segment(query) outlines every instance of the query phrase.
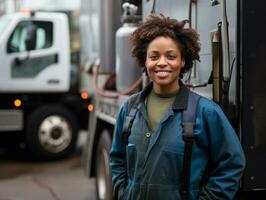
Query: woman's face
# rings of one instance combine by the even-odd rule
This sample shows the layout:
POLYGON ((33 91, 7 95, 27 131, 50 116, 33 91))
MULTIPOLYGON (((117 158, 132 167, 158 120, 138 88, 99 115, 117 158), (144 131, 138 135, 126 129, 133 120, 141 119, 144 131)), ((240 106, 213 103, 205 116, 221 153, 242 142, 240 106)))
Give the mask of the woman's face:
POLYGON ((156 93, 169 93, 177 91, 179 88, 179 83, 178 81, 181 68, 185 65, 184 61, 181 55, 181 50, 177 44, 172 38, 160 36, 154 39, 148 46, 146 58, 146 62, 145 64, 149 78, 153 81, 154 85, 154 89, 156 93))

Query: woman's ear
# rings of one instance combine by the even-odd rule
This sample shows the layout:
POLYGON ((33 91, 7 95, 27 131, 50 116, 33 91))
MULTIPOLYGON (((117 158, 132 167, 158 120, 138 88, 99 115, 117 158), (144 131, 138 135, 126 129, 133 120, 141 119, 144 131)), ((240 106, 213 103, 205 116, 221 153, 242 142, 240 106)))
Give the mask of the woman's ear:
POLYGON ((185 60, 182 59, 181 63, 181 67, 182 69, 185 65, 185 60))
POLYGON ((146 69, 147 65, 147 58, 145 61, 145 66, 144 66, 146 69))

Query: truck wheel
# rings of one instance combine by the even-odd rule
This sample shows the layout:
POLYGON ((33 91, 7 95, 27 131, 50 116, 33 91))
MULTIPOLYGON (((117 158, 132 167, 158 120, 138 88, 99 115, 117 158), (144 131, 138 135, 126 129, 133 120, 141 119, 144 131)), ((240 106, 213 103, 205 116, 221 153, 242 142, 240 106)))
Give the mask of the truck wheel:
POLYGON ((111 141, 110 134, 108 130, 103 130, 100 136, 100 138, 97 146, 96 155, 96 183, 97 195, 99 200, 111 200, 112 198, 112 189, 111 176, 111 172, 109 166, 109 153, 111 146, 111 141))
POLYGON ((71 112, 61 106, 57 105, 46 105, 33 111, 30 115, 27 121, 26 132, 26 144, 29 150, 34 157, 44 159, 60 159, 65 157, 71 153, 75 149, 78 133, 78 128, 76 120, 71 112))

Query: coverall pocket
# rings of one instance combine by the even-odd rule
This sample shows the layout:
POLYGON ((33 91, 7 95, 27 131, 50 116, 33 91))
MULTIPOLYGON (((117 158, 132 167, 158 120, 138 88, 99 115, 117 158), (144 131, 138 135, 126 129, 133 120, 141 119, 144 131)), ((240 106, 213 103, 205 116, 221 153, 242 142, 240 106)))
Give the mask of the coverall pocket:
POLYGON ((148 190, 147 199, 152 200, 162 200, 166 199, 169 200, 181 200, 179 191, 178 190, 178 186, 176 185, 163 185, 157 184, 159 185, 150 185, 148 186, 148 190))
POLYGON ((127 157, 127 172, 129 177, 133 177, 134 170, 135 166, 136 158, 136 146, 133 144, 129 144, 126 149, 127 157))
POLYGON ((164 147, 160 154, 157 164, 156 166, 155 164, 154 170, 156 175, 154 183, 159 183, 163 185, 179 185, 180 183, 180 179, 182 168, 183 158, 183 154, 173 150, 172 148, 164 147))

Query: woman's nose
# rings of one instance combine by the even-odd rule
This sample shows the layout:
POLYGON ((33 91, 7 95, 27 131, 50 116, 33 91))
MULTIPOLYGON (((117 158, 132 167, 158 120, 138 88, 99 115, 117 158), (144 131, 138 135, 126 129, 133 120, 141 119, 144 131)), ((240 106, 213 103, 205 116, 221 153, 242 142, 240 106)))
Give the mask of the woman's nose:
POLYGON ((159 59, 159 60, 157 64, 160 65, 164 66, 167 65, 167 59, 163 56, 162 55, 159 59))

